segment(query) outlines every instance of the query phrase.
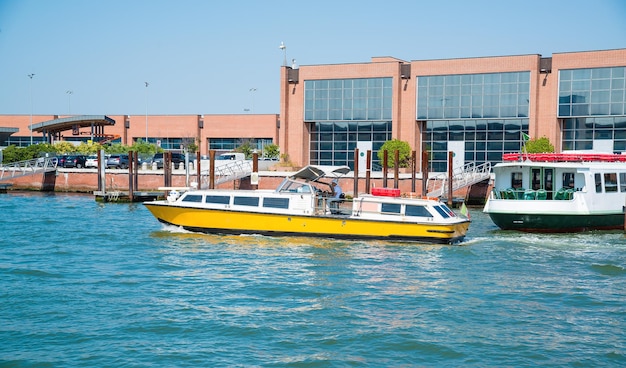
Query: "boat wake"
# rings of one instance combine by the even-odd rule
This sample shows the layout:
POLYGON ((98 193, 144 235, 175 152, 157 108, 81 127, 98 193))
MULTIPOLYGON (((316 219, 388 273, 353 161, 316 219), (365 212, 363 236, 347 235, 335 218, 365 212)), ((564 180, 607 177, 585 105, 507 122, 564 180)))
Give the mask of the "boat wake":
POLYGON ((623 232, 617 231, 597 231, 578 233, 567 233, 549 234, 531 233, 503 230, 496 230, 489 232, 488 236, 466 238, 462 245, 494 243, 514 246, 524 245, 558 249, 605 248, 624 249, 626 246, 626 236, 623 232))

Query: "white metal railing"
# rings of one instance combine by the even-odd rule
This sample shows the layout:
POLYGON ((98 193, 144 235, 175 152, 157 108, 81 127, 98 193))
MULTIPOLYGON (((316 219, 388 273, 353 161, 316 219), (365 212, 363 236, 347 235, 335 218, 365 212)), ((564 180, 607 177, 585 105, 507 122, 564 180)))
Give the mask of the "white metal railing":
MULTIPOLYGON (((491 163, 487 162, 476 166, 475 163, 471 162, 466 164, 461 168, 453 169, 452 176, 452 187, 453 191, 482 181, 490 177, 491 167, 491 163)), ((428 179, 428 197, 441 197, 447 190, 448 182, 449 178, 447 173, 442 173, 429 178, 428 179)))
POLYGON ((57 168, 57 163, 58 161, 56 157, 43 157, 39 158, 15 162, 5 165, 0 166, 0 181, 7 180, 24 176, 45 173, 43 172, 55 171, 57 168))
MULTIPOLYGON (((252 172, 252 162, 248 160, 237 160, 222 164, 216 164, 215 169, 215 185, 230 181, 231 181, 250 176, 252 172)), ((209 170, 202 170, 201 173, 202 188, 209 188, 209 170)))

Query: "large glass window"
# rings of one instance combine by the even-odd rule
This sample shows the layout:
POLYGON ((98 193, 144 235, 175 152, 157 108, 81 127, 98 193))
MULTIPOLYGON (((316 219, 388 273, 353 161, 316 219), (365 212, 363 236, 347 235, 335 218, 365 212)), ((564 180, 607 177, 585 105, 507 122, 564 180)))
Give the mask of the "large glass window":
POLYGON ((261 152, 266 145, 273 143, 273 138, 253 138, 249 139, 235 138, 210 138, 209 141, 209 149, 220 151, 232 151, 246 143, 250 143, 251 146, 261 152))
POLYGON ((430 76, 418 77, 417 110, 417 120, 487 118, 513 118, 528 117, 529 107, 530 72, 519 72, 461 75, 430 76))
POLYGON ((392 125, 391 121, 381 122, 319 122, 311 124, 310 131, 310 163, 316 165, 332 165, 337 166, 346 165, 354 170, 354 151, 357 147, 357 141, 372 142, 372 154, 373 170, 380 171, 381 165, 376 153, 386 141, 391 139, 392 133, 392 125))
POLYGON ((327 80, 311 80, 305 81, 305 113, 304 120, 310 124, 310 163, 317 165, 346 165, 354 169, 354 151, 357 146, 357 142, 371 142, 373 153, 372 158, 374 165, 372 170, 380 170, 380 162, 375 154, 385 141, 391 139, 392 93, 392 77, 380 78, 347 79, 327 80))
POLYGON ((424 122, 423 149, 430 152, 430 170, 444 173, 447 169, 448 141, 464 141, 465 162, 471 161, 477 164, 501 161, 503 153, 519 151, 523 143, 523 133, 528 133, 528 125, 530 90, 530 71, 519 72, 418 77, 417 110, 417 119, 424 122))
POLYGON ((319 121, 332 121, 341 120, 350 121, 361 120, 365 121, 390 120, 392 113, 392 78, 343 79, 333 80, 305 80, 304 120, 308 122, 319 121))
POLYGON ((558 117, 607 116, 619 116, 626 115, 626 88, 625 84, 626 67, 613 67, 609 68, 559 70, 559 102, 558 117))
POLYGON ((621 117, 582 117, 563 119, 562 124, 562 148, 564 151, 573 150, 593 150, 593 140, 613 140, 613 153, 626 152, 626 116, 621 117))
POLYGON ((430 170, 434 172, 446 172, 448 162, 448 141, 464 141, 465 162, 473 162, 478 165, 487 162, 493 163, 502 161, 503 153, 520 152, 523 142, 523 133, 528 132, 529 119, 496 119, 492 120, 474 119, 466 120, 438 120, 426 121, 422 139, 423 149, 430 152, 430 170))

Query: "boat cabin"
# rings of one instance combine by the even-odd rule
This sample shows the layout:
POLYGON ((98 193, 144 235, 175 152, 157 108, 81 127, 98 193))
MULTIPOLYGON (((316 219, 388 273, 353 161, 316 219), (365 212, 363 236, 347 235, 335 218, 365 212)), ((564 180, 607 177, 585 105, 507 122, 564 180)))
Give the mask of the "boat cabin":
MULTIPOLYGON (((497 199, 536 200, 571 200, 577 192, 602 194, 611 193, 626 193, 626 164, 622 162, 617 163, 608 159, 597 161, 601 155, 592 155, 596 161, 586 161, 587 155, 574 155, 560 154, 550 155, 546 154, 538 155, 525 154, 525 160, 516 162, 505 155, 505 162, 494 166, 495 181, 493 195, 497 199)), ((614 159, 625 160, 626 156, 618 155, 605 155, 614 159)))

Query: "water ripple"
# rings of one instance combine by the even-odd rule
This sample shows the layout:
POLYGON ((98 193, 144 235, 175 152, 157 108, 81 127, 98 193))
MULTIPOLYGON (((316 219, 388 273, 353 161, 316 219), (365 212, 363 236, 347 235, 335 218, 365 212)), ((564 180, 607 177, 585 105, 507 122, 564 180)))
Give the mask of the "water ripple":
POLYGON ((0 203, 6 221, 0 222, 3 238, 0 256, 0 366, 130 366, 196 367, 201 366, 306 366, 623 366, 626 362, 626 241, 622 233, 600 232, 587 234, 541 235, 500 231, 479 211, 473 211, 470 232, 462 247, 316 239, 196 234, 157 223, 142 205, 96 204, 91 196, 32 194, 3 194, 0 203))

